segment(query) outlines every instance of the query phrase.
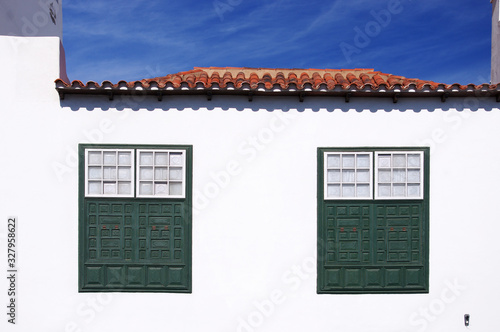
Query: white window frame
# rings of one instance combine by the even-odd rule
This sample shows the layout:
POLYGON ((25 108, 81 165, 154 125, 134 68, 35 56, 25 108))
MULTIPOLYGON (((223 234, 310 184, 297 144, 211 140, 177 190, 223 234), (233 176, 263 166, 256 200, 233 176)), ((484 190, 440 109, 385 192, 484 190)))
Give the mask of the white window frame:
MULTIPOLYGON (((85 149, 85 197, 134 197, 134 149, 113 149, 101 148, 99 149, 85 149), (130 166, 131 176, 129 181, 131 187, 130 194, 105 194, 103 189, 101 194, 95 194, 89 193, 89 183, 93 181, 97 182, 98 181, 103 185, 106 181, 104 178, 104 167, 107 167, 104 164, 104 159, 100 162, 102 163, 98 165, 89 164, 89 152, 100 152, 104 158, 104 152, 114 152, 118 154, 120 152, 131 152, 131 161, 130 166), (93 166, 100 166, 102 170, 101 179, 98 180, 94 179, 89 179, 89 167, 93 166)), ((118 173, 113 181, 117 184, 117 192, 118 190, 118 186, 119 178, 118 180, 118 173)), ((115 166, 117 170, 119 166, 117 161, 115 166)))
MULTIPOLYGON (((424 155, 424 151, 418 150, 375 150, 370 151, 356 150, 329 151, 324 153, 323 181, 324 191, 324 199, 327 200, 420 200, 424 199, 424 195, 425 189, 424 185, 425 181, 424 177, 425 175, 424 169, 425 165, 424 155), (360 154, 367 154, 370 156, 369 177, 369 189, 370 195, 366 197, 328 197, 328 185, 333 183, 328 183, 328 155, 351 155, 353 154, 356 156, 360 154), (379 183, 379 155, 390 154, 393 161, 393 154, 406 154, 406 166, 402 167, 398 167, 391 164, 391 167, 381 167, 391 171, 391 182, 379 183), (392 189, 394 183, 399 184, 405 184, 405 194, 407 195, 408 189, 408 184, 419 184, 419 196, 394 196, 392 189), (405 182, 394 182, 392 177, 393 169, 405 169, 405 182), (379 196, 379 184, 391 184, 391 196, 379 196), (411 154, 419 155, 420 159, 420 166, 409 166, 407 156, 411 154), (409 181, 408 176, 408 170, 419 170, 419 181, 409 181)), ((339 169, 341 178, 338 183, 341 189, 343 182, 342 175, 343 165, 340 165, 339 168, 329 168, 332 169, 339 169)), ((357 185, 356 175, 353 184, 357 185)), ((355 165, 354 170, 357 171, 357 165, 355 165)))
POLYGON ((137 155, 135 168, 136 176, 135 197, 142 198, 185 198, 186 192, 186 150, 174 149, 137 149, 137 155), (159 182, 163 183, 170 189, 171 180, 176 183, 180 183, 182 191, 181 194, 175 195, 171 195, 170 193, 163 195, 158 195, 154 193, 155 185, 159 182), (180 153, 182 157, 182 161, 180 165, 174 165, 175 168, 182 168, 181 173, 181 179, 170 179, 170 168, 172 167, 170 157, 170 153, 180 153), (153 153, 153 164, 151 165, 141 165, 141 159, 140 157, 142 152, 153 153), (155 156, 156 153, 168 153, 168 165, 156 165, 155 156), (141 187, 141 182, 151 182, 153 186, 153 194, 151 195, 140 193, 141 187), (146 179, 148 180, 141 179, 141 167, 149 167, 151 166, 153 179, 146 179), (156 166, 167 169, 167 179, 156 180, 156 166))
MULTIPOLYGON (((324 152, 324 196, 325 200, 373 200, 373 151, 330 151, 328 152, 324 152), (369 167, 367 168, 369 175, 369 180, 368 184, 369 190, 369 196, 363 197, 328 197, 328 185, 333 183, 328 183, 328 155, 349 155, 351 154, 355 155, 355 160, 357 160, 356 156, 361 154, 365 154, 369 155, 369 167)), ((343 182, 342 175, 343 166, 341 164, 339 168, 340 172, 340 177, 341 179, 339 183, 341 190, 343 182)), ((355 179, 353 183, 355 188, 355 194, 356 192, 356 184, 357 186, 356 172, 358 169, 356 163, 354 167, 355 173, 355 179)), ((364 170, 366 168, 360 168, 364 170)), ((364 181, 363 184, 367 184, 364 181)))
POLYGON ((375 178, 374 182, 375 194, 375 199, 380 200, 417 200, 424 199, 424 190, 425 192, 424 183, 424 152, 416 150, 393 150, 389 151, 375 151, 375 178), (419 196, 392 196, 392 187, 394 183, 392 180, 392 173, 395 168, 400 168, 406 170, 406 174, 405 187, 407 193, 407 187, 408 183, 412 184, 416 184, 418 182, 408 182, 408 169, 417 168, 408 166, 408 161, 406 167, 396 167, 392 166, 385 168, 391 170, 391 182, 387 182, 391 185, 391 196, 379 196, 379 160, 378 156, 384 154, 390 154, 391 156, 395 154, 418 154, 420 157, 420 165, 418 166, 419 172, 419 181, 420 189, 419 196))

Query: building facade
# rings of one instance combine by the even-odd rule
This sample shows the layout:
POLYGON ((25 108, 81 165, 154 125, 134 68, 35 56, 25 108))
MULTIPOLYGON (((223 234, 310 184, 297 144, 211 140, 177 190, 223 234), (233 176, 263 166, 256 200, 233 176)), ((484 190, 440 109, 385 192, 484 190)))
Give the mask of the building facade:
POLYGON ((7 324, 7 330, 70 331, 133 330, 166 328, 176 331, 301 331, 307 329, 353 331, 436 331, 465 329, 464 315, 470 315, 470 329, 487 332, 494 328, 499 290, 492 278, 500 270, 496 237, 500 229, 496 213, 500 175, 494 167, 500 164, 499 89, 496 85, 447 85, 381 73, 370 69, 337 70, 233 68, 204 68, 136 82, 67 82, 61 71, 61 49, 59 36, 30 37, 0 36, 2 68, 1 128, 3 157, 0 195, 2 217, 17 216, 19 245, 19 326, 7 324))

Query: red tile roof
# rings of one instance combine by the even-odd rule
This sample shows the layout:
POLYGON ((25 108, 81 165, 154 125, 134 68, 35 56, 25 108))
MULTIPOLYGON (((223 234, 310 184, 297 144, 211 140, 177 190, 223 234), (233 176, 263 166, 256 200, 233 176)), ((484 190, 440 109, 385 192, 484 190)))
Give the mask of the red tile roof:
POLYGON ((263 95, 280 93, 284 95, 336 95, 349 97, 360 96, 375 96, 374 92, 380 96, 389 95, 393 97, 397 96, 429 96, 438 94, 442 97, 476 95, 480 94, 496 95, 500 92, 495 85, 484 84, 480 85, 466 85, 454 84, 450 85, 417 79, 412 79, 384 73, 370 69, 283 69, 232 67, 196 67, 191 70, 154 78, 130 82, 121 81, 115 84, 105 80, 101 85, 94 82, 83 83, 79 81, 67 83, 60 79, 56 80, 56 88, 63 98, 65 94, 132 94, 140 91, 144 94, 187 94, 191 93, 200 94, 248 94, 263 95))

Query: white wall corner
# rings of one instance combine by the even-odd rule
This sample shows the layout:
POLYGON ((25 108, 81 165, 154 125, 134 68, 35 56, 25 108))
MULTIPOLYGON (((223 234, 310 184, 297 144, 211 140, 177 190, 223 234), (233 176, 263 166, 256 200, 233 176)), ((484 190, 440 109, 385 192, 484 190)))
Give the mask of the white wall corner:
POLYGON ((4 50, 0 54, 0 71, 6 75, 2 77, 1 92, 4 97, 23 102, 33 100, 44 101, 57 99, 58 95, 55 89, 54 81, 58 78, 67 79, 65 68, 64 51, 59 37, 22 37, 0 36, 0 49, 4 50))

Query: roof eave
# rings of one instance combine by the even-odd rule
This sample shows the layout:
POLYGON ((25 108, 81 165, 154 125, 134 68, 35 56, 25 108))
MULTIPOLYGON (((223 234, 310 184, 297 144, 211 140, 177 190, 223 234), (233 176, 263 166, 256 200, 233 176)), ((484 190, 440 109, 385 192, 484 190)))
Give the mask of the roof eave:
POLYGON ((500 92, 496 89, 491 88, 486 89, 478 87, 475 89, 434 89, 409 89, 405 90, 400 87, 372 89, 371 87, 365 87, 360 89, 354 86, 338 89, 327 89, 323 88, 315 89, 283 89, 275 87, 268 89, 256 88, 252 89, 244 88, 236 89, 232 86, 231 89, 221 89, 220 87, 200 88, 187 88, 183 86, 176 88, 167 87, 161 88, 154 86, 146 88, 136 85, 124 87, 112 87, 105 85, 99 87, 93 86, 89 87, 85 86, 69 86, 56 82, 56 89, 59 93, 60 99, 64 99, 66 95, 83 95, 106 96, 111 100, 118 96, 155 96, 160 101, 166 96, 207 96, 207 100, 211 100, 213 96, 247 96, 250 101, 256 96, 267 96, 298 97, 301 102, 307 97, 344 97, 347 103, 352 98, 391 98, 395 103, 401 98, 440 98, 444 103, 448 98, 455 97, 495 97, 497 101, 500 101, 500 92))

